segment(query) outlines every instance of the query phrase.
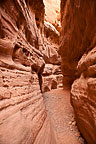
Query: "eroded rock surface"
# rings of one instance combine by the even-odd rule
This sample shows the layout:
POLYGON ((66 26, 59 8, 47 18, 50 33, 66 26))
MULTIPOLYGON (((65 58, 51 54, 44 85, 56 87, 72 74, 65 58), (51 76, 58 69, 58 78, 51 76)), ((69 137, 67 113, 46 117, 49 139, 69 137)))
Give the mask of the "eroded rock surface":
POLYGON ((45 106, 43 102, 42 94, 41 94, 37 75, 35 74, 32 75, 30 72, 21 71, 17 70, 11 70, 3 68, 1 68, 0 71, 0 117, 0 144, 11 144, 9 143, 16 144, 25 143, 32 144, 35 140, 36 137, 38 133, 42 127, 46 118, 45 106))
MULTIPOLYGON (((45 65, 44 72, 42 74, 43 82, 42 91, 45 92, 50 91, 50 90, 62 87, 62 80, 61 65, 60 67, 61 63, 61 58, 59 54, 58 55, 59 46, 60 26, 55 23, 55 19, 56 17, 56 21, 59 14, 60 16, 60 9, 59 4, 60 6, 59 0, 58 0, 54 2, 55 1, 50 1, 44 0, 45 9, 45 13, 44 30, 44 50, 43 48, 41 52, 43 55, 43 57, 46 64, 45 65), (55 10, 52 10, 52 6, 53 8, 55 10)), ((59 22, 60 22, 60 18, 58 21, 59 22)))
POLYGON ((95 0, 91 1, 91 0, 87 1, 77 0, 73 1, 67 0, 66 1, 62 0, 61 3, 61 17, 62 27, 60 41, 60 49, 59 51, 61 55, 62 59, 62 71, 64 78, 63 82, 64 86, 64 88, 67 84, 69 86, 73 81, 71 92, 71 102, 73 106, 76 116, 77 124, 82 134, 88 143, 89 144, 95 144, 96 142, 96 2, 95 0))
POLYGON ((45 21, 49 22, 50 23, 55 26, 58 31, 60 31, 61 26, 60 19, 60 0, 44 0, 45 10, 45 21))
POLYGON ((63 87, 62 82, 63 76, 62 75, 60 66, 56 65, 48 64, 46 64, 44 70, 42 74, 43 78, 43 87, 42 85, 43 92, 45 92, 49 91, 53 89, 57 89, 58 88, 63 87))
POLYGON ((91 143, 95 144, 96 142, 96 132, 95 134, 96 128, 96 65, 95 67, 96 59, 96 47, 92 49, 88 54, 84 54, 78 64, 77 68, 80 73, 80 78, 79 78, 76 80, 74 82, 72 86, 71 93, 71 98, 72 104, 74 108, 77 119, 78 125, 79 128, 88 142, 89 144, 91 143))
MULTIPOLYGON (((44 5, 42 0, 11 0, 7 1, 0 1, 0 144, 21 144, 25 143, 27 144, 38 143, 39 136, 38 135, 39 131, 43 136, 47 129, 49 132, 49 134, 45 136, 51 139, 51 134, 53 137, 52 144, 55 143, 54 134, 51 129, 50 123, 47 117, 46 113, 45 106, 42 95, 42 83, 43 85, 42 76, 46 64, 54 64, 55 66, 60 65, 60 61, 58 58, 58 54, 56 48, 58 47, 58 43, 57 38, 59 41, 59 36, 57 31, 55 27, 48 28, 45 33, 46 33, 49 28, 52 34, 52 38, 50 38, 50 42, 56 35, 56 39, 54 42, 52 48, 45 35, 45 39, 44 37, 44 5), (56 45, 55 43, 56 40, 56 45)), ((58 73, 58 69, 54 68, 54 72, 51 74, 58 73)), ((51 84, 52 85, 50 89, 52 88, 56 88, 57 85, 55 87, 51 84)), ((57 79, 55 83, 57 84, 57 79)), ((53 82, 52 78, 51 79, 53 82)))
POLYGON ((64 81, 65 85, 67 83, 72 83, 73 80, 77 77, 76 72, 76 67, 78 62, 86 50, 93 48, 95 46, 96 34, 95 35, 96 31, 95 23, 96 25, 95 8, 95 4, 96 4, 94 0, 93 1, 89 0, 88 2, 85 0, 84 2, 81 0, 75 0, 74 2, 69 0, 66 1, 62 0, 61 5, 61 10, 62 24, 61 22, 62 27, 60 41, 60 51, 59 49, 62 59, 62 70, 64 77, 64 81), (69 78, 69 82, 68 81, 69 78))
MULTIPOLYGON (((11 1, 0 1, 0 92, 0 144, 14 144, 25 143, 32 144, 35 140, 36 137, 38 133, 42 127, 46 118, 45 105, 44 106, 42 95, 40 89, 38 78, 36 73, 33 73, 33 71, 31 67, 35 62, 38 70, 44 65, 43 55, 40 53, 39 48, 39 43, 38 39, 40 34, 39 29, 38 30, 35 18, 36 20, 37 13, 35 13, 35 9, 33 9, 33 6, 36 1, 22 1, 22 2, 17 0, 11 1)), ((41 11, 42 17, 43 19, 44 13, 43 14, 44 7, 43 2, 42 1, 37 3, 37 5, 41 6, 41 11)), ((43 20, 39 22, 42 23, 43 20)), ((39 28, 42 29, 42 27, 39 28)))

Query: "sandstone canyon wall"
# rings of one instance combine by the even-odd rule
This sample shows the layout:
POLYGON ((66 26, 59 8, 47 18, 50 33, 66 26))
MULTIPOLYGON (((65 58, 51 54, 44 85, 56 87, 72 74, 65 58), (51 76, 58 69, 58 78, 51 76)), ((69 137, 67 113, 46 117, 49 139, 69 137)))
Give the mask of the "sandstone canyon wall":
MULTIPOLYGON (((53 26, 51 31, 50 25, 44 23, 44 13, 45 13, 43 1, 41 0, 8 0, 2 1, 0 0, 0 144, 20 144, 26 143, 30 144, 35 143, 40 143, 40 136, 38 141, 38 134, 42 127, 44 134, 49 127, 50 129, 50 125, 47 121, 47 119, 44 102, 43 103, 42 91, 48 91, 52 89, 57 88, 58 83, 62 80, 58 77, 60 64, 57 51, 58 50, 54 49, 58 47, 58 41, 59 39, 58 32, 53 26), (44 82, 44 78, 46 81, 48 75, 55 75, 56 79, 54 81, 53 76, 49 78, 50 82, 50 88, 44 88, 45 83, 44 82), (51 33, 52 34, 51 43, 54 43, 52 48, 48 41, 50 33, 51 33), (55 34, 56 40, 53 42, 53 38, 55 34), (47 34, 47 33, 50 29, 51 32, 47 34), (43 76, 43 82, 42 79, 42 74, 43 76), (43 89, 42 86, 42 82, 43 84, 43 89), (44 33, 45 30, 45 35, 44 33)), ((51 142, 55 143, 53 133, 51 142)), ((47 137, 51 134, 45 136, 45 139, 51 140, 47 137)))
POLYGON ((57 1, 51 0, 53 1, 48 0, 44 0, 45 10, 44 28, 44 49, 41 51, 46 64, 45 67, 43 74, 42 73, 43 79, 43 88, 42 86, 43 92, 50 91, 52 89, 54 89, 62 87, 62 76, 63 78, 61 71, 61 58, 59 54, 58 56, 59 44, 59 32, 61 27, 60 24, 60 0, 55 0, 57 1))
POLYGON ((35 139, 43 124, 46 118, 46 114, 42 96, 39 85, 38 77, 36 73, 31 68, 35 63, 37 71, 44 65, 44 61, 42 55, 39 50, 40 41, 39 40, 40 31, 42 31, 42 27, 44 16, 44 6, 42 1, 28 1, 20 0, 22 1, 16 0, 11 0, 7 1, 0 1, 0 144, 21 144, 25 143, 32 144, 35 140, 35 139), (36 18, 41 17, 38 28, 37 29, 36 18), (40 9, 38 11, 38 4, 40 9))
POLYGON ((60 39, 60 49, 59 51, 61 55, 62 59, 62 64, 63 82, 64 88, 66 85, 68 86, 72 84, 71 93, 71 102, 75 112, 77 123, 78 126, 82 134, 88 143, 89 144, 95 144, 96 142, 96 1, 94 0, 73 0, 61 0, 61 23, 62 27, 60 39))

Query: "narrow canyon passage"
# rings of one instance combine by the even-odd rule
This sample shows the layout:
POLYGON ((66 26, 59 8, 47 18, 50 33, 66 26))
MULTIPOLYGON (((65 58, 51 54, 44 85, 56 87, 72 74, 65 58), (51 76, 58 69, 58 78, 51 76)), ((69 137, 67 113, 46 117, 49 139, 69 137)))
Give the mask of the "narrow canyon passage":
POLYGON ((79 132, 77 128, 75 119, 73 109, 70 103, 70 90, 56 89, 58 90, 53 90, 49 92, 47 92, 43 94, 44 102, 46 107, 47 115, 47 123, 45 120, 45 127, 43 126, 41 130, 40 135, 39 133, 35 142, 35 144, 69 144, 85 144, 85 143, 82 137, 81 137, 79 132))
POLYGON ((85 144, 86 142, 89 144, 96 144, 96 0, 25 0, 1 0, 0 3, 0 144, 85 144))

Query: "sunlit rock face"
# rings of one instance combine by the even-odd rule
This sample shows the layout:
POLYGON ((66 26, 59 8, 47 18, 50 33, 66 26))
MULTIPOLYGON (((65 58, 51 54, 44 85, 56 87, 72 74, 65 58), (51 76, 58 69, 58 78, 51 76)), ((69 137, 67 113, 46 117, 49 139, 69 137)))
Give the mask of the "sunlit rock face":
POLYGON ((45 20, 55 26, 58 30, 59 31, 61 26, 60 25, 60 0, 44 0, 45 10, 45 20))
POLYGON ((55 89, 61 87, 62 87, 62 79, 61 66, 60 68, 61 62, 61 58, 59 54, 58 55, 59 45, 60 27, 61 29, 60 22, 60 0, 55 0, 57 1, 51 0, 44 0, 45 10, 44 28, 44 49, 42 49, 43 58, 44 58, 46 64, 45 67, 43 75, 42 73, 43 79, 43 85, 44 83, 42 90, 43 88, 43 92, 50 91, 51 89, 55 89))
POLYGON ((86 1, 78 0, 73 1, 67 0, 62 0, 61 3, 61 18, 62 24, 61 22, 62 27, 60 39, 60 47, 59 51, 61 55, 62 59, 62 71, 64 79, 63 82, 64 88, 66 85, 68 86, 72 84, 71 93, 71 102, 75 112, 76 116, 77 124, 81 132, 88 143, 89 144, 95 144, 96 142, 96 90, 96 1, 94 0, 93 1, 89 0, 90 1, 84 0, 86 1))

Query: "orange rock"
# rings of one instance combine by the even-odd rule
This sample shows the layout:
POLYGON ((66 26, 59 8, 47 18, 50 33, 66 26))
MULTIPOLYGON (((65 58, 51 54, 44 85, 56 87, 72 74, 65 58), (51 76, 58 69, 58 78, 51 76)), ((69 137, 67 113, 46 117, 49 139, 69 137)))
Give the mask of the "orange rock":
POLYGON ((94 5, 96 5, 96 1, 86 0, 85 1, 79 0, 72 1, 66 0, 61 0, 61 17, 62 27, 60 39, 60 48, 59 53, 61 54, 62 60, 62 72, 64 77, 63 79, 64 87, 69 84, 71 86, 72 83, 71 94, 71 102, 75 112, 77 124, 82 134, 88 143, 89 144, 95 144, 96 142, 96 90, 96 25, 96 16, 95 9, 94 5))
POLYGON ((60 21, 60 0, 44 0, 45 10, 45 20, 55 26, 58 30, 59 32, 60 30, 60 26, 61 28, 60 21))

